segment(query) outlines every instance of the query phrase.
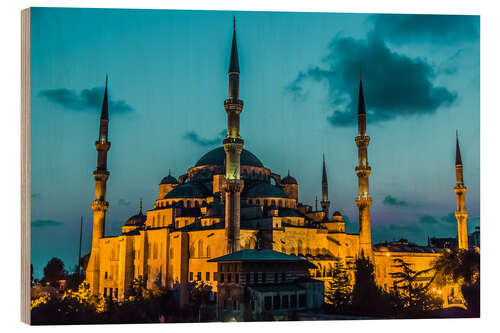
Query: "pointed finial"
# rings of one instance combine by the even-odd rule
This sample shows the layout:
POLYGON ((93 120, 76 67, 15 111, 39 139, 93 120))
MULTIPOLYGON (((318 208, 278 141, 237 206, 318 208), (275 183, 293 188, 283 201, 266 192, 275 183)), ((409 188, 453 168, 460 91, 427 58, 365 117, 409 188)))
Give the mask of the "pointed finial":
POLYGON ((105 90, 103 100, 101 115, 101 120, 108 120, 109 116, 108 115, 108 75, 106 72, 106 77, 105 90))
POLYGON ((288 177, 290 177, 290 170, 288 168, 288 177))
POLYGON ((362 81, 362 69, 360 69, 360 81, 362 81))
POLYGON ((140 214, 142 214, 142 198, 140 198, 140 214))
POLYGON ((236 23, 235 17, 233 14, 233 31, 235 31, 236 23))
POLYGON ((462 162, 460 149, 458 137, 458 130, 456 130, 456 165, 462 165, 462 162))
POLYGON ((171 169, 169 167, 169 176, 171 176, 171 169))

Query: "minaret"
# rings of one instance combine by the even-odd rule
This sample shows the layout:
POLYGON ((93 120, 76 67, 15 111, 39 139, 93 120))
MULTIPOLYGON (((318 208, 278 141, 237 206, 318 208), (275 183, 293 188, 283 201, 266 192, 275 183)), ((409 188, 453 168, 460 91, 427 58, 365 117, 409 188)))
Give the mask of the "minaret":
POLYGON ((106 200, 106 185, 109 175, 107 168, 107 154, 111 144, 108 140, 108 124, 109 120, 108 113, 108 90, 107 83, 108 79, 106 75, 106 84, 100 120, 99 137, 95 144, 97 152, 97 167, 93 174, 95 181, 95 198, 91 205, 93 213, 92 247, 86 277, 89 283, 92 293, 96 294, 100 293, 99 283, 100 273, 100 266, 99 262, 100 252, 100 239, 104 236, 105 224, 105 217, 109 204, 106 200))
POLYGON ((322 199, 320 203, 322 208, 322 210, 325 214, 325 219, 328 219, 329 213, 330 202, 328 199, 328 184, 326 171, 325 158, 324 153, 323 155, 323 159, 322 180, 322 199))
POLYGON ((370 141, 370 137, 366 135, 366 113, 364 97, 363 93, 361 73, 360 74, 360 81, 358 107, 358 136, 356 136, 355 141, 358 148, 358 166, 354 169, 358 178, 358 195, 356 199, 356 204, 359 210, 359 229, 360 249, 366 257, 371 258, 372 254, 371 235, 370 212, 370 208, 372 204, 372 199, 369 193, 369 176, 372 168, 368 165, 367 148, 370 141))
POLYGON ((458 228, 458 245, 459 249, 468 250, 468 240, 467 223, 468 213, 465 206, 465 199, 466 187, 463 180, 463 167, 460 150, 458 138, 458 132, 457 130, 456 141, 456 162, 455 166, 456 170, 456 185, 454 189, 457 199, 457 209, 455 215, 457 220, 458 228))
POLYGON ((240 178, 240 157, 243 147, 244 142, 240 135, 240 117, 243 107, 243 101, 239 99, 239 78, 240 74, 237 47, 235 27, 235 20, 233 17, 233 35, 229 69, 228 73, 229 77, 229 87, 228 98, 224 102, 224 107, 227 113, 227 135, 223 142, 224 149, 226 154, 226 171, 224 187, 225 197, 225 225, 227 244, 226 249, 226 253, 237 252, 240 248, 240 196, 243 189, 243 182, 240 178))

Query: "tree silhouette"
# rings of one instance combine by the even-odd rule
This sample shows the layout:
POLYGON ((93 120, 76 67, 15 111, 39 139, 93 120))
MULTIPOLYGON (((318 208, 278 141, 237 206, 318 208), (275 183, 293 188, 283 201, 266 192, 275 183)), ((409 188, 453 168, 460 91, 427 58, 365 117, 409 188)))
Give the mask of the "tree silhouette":
POLYGON ((433 296, 429 292, 429 287, 433 281, 433 276, 429 280, 428 275, 434 268, 418 271, 412 269, 410 264, 399 258, 395 258, 393 267, 397 268, 401 271, 393 273, 390 273, 393 278, 398 279, 393 282, 405 308, 406 312, 416 315, 435 310, 442 308, 442 300, 433 296))
POLYGON ((346 311, 350 303, 351 297, 351 293, 352 289, 350 283, 349 274, 346 268, 341 261, 337 261, 334 265, 332 272, 333 277, 325 291, 326 304, 327 302, 329 309, 332 313, 342 313, 346 311))
POLYGON ((54 258, 50 259, 46 266, 45 266, 43 270, 44 274, 42 281, 44 283, 48 283, 54 287, 59 287, 59 281, 65 279, 67 274, 64 268, 64 264, 62 260, 54 257, 54 258))
POLYGON ((451 282, 460 284, 462 293, 469 311, 474 317, 478 317, 480 313, 480 255, 478 251, 474 250, 465 250, 459 249, 454 251, 444 251, 434 264, 434 268, 436 271, 436 279, 439 284, 445 285, 451 282))

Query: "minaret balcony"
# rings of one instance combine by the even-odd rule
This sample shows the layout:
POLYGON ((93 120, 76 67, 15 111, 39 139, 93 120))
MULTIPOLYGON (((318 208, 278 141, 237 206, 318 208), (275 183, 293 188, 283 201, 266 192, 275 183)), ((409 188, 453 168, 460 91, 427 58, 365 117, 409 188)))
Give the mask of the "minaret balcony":
POLYGON ((355 138, 355 142, 358 148, 364 148, 368 147, 370 141, 370 137, 365 135, 361 136, 356 136, 355 138))
POLYGON ((238 99, 227 99, 224 101, 224 105, 228 105, 231 104, 239 105, 243 106, 244 104, 244 102, 242 100, 238 99))
POLYGON ((109 207, 109 203, 107 201, 99 200, 94 200, 91 204, 91 209, 94 211, 107 211, 109 207))

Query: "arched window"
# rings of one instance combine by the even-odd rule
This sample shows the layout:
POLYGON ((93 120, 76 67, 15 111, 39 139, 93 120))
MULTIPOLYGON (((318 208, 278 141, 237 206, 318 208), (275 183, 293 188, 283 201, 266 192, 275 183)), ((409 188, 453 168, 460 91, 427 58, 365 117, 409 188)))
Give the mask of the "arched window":
POLYGON ((275 204, 275 200, 272 200, 272 206, 273 206, 277 205, 275 204))
POLYGON ((206 253, 206 255, 209 259, 211 257, 211 253, 210 246, 207 246, 206 253))
POLYGON ((259 206, 260 204, 260 200, 258 199, 257 198, 256 202, 259 206))
POLYGON ((191 206, 191 202, 189 201, 187 201, 187 208, 190 208, 191 206))
POLYGON ((293 247, 291 247, 290 252, 290 254, 295 255, 293 254, 297 254, 295 252, 295 248, 293 247))
POLYGON ((199 202, 197 201, 195 201, 195 207, 199 207, 199 202))
POLYGON ((190 248, 190 249, 189 253, 191 258, 194 258, 195 256, 195 248, 193 244, 190 248))
POLYGON ((298 253, 299 255, 303 254, 303 245, 302 240, 298 240, 298 253))
POLYGON ((198 242, 198 257, 203 257, 203 241, 200 239, 198 242))

